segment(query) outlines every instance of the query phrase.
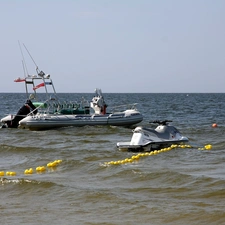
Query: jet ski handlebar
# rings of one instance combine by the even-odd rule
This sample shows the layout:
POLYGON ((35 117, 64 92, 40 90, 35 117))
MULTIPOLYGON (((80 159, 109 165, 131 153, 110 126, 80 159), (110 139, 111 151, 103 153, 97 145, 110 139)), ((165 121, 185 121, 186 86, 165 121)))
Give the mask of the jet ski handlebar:
POLYGON ((153 120, 155 121, 151 121, 148 123, 156 123, 160 125, 167 125, 168 122, 173 122, 170 120, 166 120, 162 121, 158 120, 153 120))

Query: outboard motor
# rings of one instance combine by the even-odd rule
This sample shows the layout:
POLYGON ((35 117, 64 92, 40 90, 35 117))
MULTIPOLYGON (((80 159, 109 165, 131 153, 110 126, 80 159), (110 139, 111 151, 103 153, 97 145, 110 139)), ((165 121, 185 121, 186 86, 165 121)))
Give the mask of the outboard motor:
POLYGON ((21 120, 26 117, 26 116, 32 112, 32 113, 36 114, 38 110, 36 108, 33 104, 29 98, 21 108, 20 108, 15 116, 7 116, 8 120, 4 120, 4 118, 3 117, 2 122, 6 123, 1 127, 3 128, 7 128, 5 127, 12 128, 18 128, 19 122, 21 120))

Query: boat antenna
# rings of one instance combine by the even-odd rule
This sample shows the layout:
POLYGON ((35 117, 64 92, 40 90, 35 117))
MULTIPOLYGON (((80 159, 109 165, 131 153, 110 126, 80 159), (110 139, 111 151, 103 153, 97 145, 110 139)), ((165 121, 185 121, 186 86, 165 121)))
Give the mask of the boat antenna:
POLYGON ((23 61, 22 59, 22 63, 24 72, 24 76, 26 77, 26 74, 29 75, 25 61, 25 60, 21 46, 20 42, 18 41, 21 53, 23 61))
POLYGON ((26 70, 24 61, 22 59, 22 63, 24 74, 25 79, 26 77, 26 70))
MULTIPOLYGON (((22 61, 23 71, 24 69, 24 76, 26 80, 26 73, 25 68, 24 61, 22 61)), ((26 81, 25 83, 26 93, 28 99, 28 89, 26 81)), ((29 77, 29 74, 28 75, 29 77)))
POLYGON ((36 63, 30 53, 26 47, 24 43, 23 44, 23 45, 27 52, 31 58, 36 67, 36 70, 38 73, 39 69, 36 63))

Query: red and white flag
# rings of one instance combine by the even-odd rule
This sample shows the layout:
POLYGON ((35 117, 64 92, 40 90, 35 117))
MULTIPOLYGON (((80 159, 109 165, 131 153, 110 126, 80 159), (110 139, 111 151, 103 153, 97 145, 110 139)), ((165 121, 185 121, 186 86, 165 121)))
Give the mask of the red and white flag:
POLYGON ((26 80, 24 78, 20 78, 20 77, 16 79, 15 78, 14 82, 24 82, 26 80))
POLYGON ((39 84, 34 87, 33 86, 33 90, 35 90, 41 87, 44 87, 45 85, 45 83, 41 83, 39 84))

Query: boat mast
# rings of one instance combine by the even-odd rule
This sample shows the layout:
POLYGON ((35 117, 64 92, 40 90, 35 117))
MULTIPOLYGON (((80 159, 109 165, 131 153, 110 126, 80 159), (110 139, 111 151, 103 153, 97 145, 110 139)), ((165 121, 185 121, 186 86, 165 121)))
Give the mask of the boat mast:
MULTIPOLYGON (((36 67, 36 71, 38 76, 41 77, 42 80, 44 84, 45 84, 45 73, 42 71, 40 71, 36 63, 28 50, 25 45, 24 43, 23 45, 24 47, 32 60, 36 67)), ((46 85, 44 85, 45 91, 48 99, 50 97, 47 89, 46 85)), ((51 82, 54 92, 55 95, 55 90, 53 85, 52 82, 51 80, 51 82)), ((36 91, 34 89, 34 91, 36 95, 36 91)), ((32 80, 33 82, 33 79, 32 80)))
POLYGON ((24 74, 25 82, 26 94, 28 99, 29 97, 28 94, 29 96, 28 89, 26 79, 29 75, 26 64, 25 60, 21 46, 20 42, 18 41, 19 46, 22 57, 22 63, 24 74))

